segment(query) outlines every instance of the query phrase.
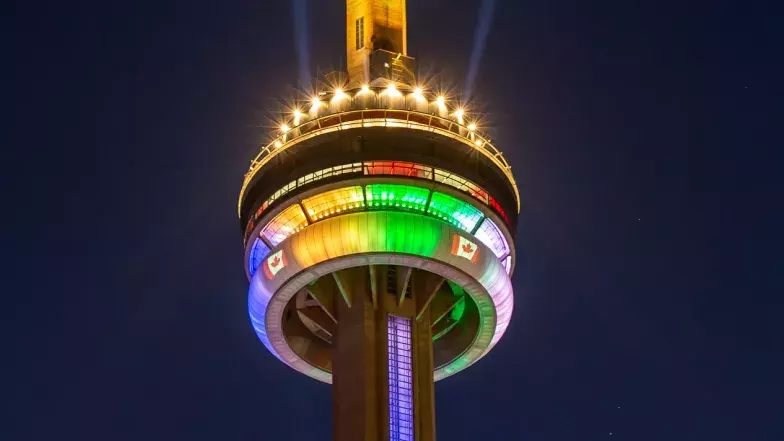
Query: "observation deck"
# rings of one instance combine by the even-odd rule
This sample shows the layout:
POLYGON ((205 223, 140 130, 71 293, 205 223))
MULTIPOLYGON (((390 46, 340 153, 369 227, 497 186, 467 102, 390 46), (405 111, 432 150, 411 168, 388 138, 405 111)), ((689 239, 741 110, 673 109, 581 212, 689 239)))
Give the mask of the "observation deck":
POLYGON ((314 96, 308 103, 308 111, 295 109, 253 159, 244 179, 238 203, 238 211, 243 229, 250 230, 259 208, 263 210, 283 193, 291 192, 305 183, 300 177, 313 173, 330 174, 332 169, 362 162, 394 161, 432 167, 434 180, 440 177, 449 183, 452 175, 465 182, 457 187, 476 195, 503 217, 513 230, 520 207, 519 192, 509 164, 492 142, 460 108, 449 108, 444 97, 424 93, 421 89, 403 84, 390 83, 386 88, 366 86, 348 91, 337 89, 314 96), (257 188, 258 182, 263 182, 263 187, 257 188))
POLYGON ((312 377, 329 382, 333 368, 332 345, 335 337, 338 290, 350 305, 353 294, 344 285, 370 284, 373 289, 372 308, 398 317, 427 316, 436 380, 460 371, 484 355, 502 336, 511 315, 512 293, 509 277, 515 264, 513 233, 520 205, 518 189, 507 160, 461 108, 450 108, 443 96, 425 94, 421 89, 402 83, 389 82, 384 88, 367 85, 351 90, 334 89, 311 98, 308 109, 294 109, 253 160, 243 182, 238 206, 246 247, 246 274, 251 281, 250 310, 256 332, 271 352, 292 367, 312 377), (374 292, 394 292, 390 298, 374 292))

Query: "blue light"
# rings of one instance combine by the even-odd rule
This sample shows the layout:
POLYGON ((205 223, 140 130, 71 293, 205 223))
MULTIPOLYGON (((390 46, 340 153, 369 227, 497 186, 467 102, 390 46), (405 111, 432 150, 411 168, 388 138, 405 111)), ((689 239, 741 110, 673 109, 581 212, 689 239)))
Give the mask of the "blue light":
POLYGON ((249 254, 248 270, 251 276, 253 276, 260 265, 263 259, 271 250, 258 238, 256 238, 254 243, 249 254))

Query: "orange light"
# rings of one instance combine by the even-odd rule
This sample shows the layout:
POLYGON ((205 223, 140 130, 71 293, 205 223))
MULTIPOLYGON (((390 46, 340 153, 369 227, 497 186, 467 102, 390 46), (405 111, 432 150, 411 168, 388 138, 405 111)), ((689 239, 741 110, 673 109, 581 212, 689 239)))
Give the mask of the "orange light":
POLYGON ((475 131, 477 127, 476 124, 472 123, 468 125, 468 129, 471 131, 475 131))
POLYGON ((280 128, 281 132, 285 134, 286 133, 290 130, 290 128, 286 123, 282 124, 280 128))
POLYGON ((445 97, 443 96, 438 96, 436 101, 439 106, 444 106, 445 104, 445 97))

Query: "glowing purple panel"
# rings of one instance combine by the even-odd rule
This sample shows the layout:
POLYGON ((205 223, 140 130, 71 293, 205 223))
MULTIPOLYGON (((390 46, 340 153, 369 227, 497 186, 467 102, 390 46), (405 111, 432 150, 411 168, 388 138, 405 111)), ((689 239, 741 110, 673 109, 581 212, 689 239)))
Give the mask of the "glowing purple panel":
POLYGON ((487 217, 476 232, 475 236, 491 249, 498 258, 501 258, 509 253, 509 246, 503 234, 494 222, 487 217))
POLYGON ((411 351, 411 327, 410 320, 390 315, 388 319, 389 401, 389 441, 414 441, 413 429, 412 356, 411 351))

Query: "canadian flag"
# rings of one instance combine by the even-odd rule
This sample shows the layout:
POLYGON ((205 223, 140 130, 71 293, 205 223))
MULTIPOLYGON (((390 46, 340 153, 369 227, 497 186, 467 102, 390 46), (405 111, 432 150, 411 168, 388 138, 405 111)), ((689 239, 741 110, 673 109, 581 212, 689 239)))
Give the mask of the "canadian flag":
POLYGON ((478 260, 479 254, 478 245, 459 235, 455 234, 453 238, 451 253, 457 256, 463 257, 474 263, 478 260))
POLYGON ((272 254, 265 260, 264 270, 266 277, 271 281, 279 271, 287 265, 286 257, 282 249, 272 254))

